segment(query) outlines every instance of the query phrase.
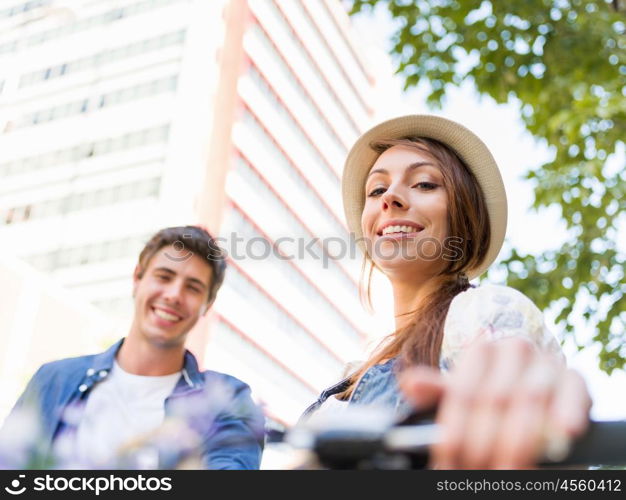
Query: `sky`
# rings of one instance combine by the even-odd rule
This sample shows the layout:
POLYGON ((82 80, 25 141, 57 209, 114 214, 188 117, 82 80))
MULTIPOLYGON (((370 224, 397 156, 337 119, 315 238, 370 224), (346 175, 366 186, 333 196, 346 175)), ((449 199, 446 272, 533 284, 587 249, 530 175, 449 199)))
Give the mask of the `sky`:
MULTIPOLYGON (((507 193, 508 205, 508 221, 505 245, 515 246, 522 253, 537 254, 547 249, 558 248, 566 236, 566 230, 557 207, 536 211, 530 208, 533 201, 533 185, 522 178, 525 173, 550 159, 550 149, 537 141, 526 131, 515 104, 499 105, 489 97, 479 96, 469 84, 459 88, 451 87, 444 107, 440 110, 429 109, 426 104, 424 86, 404 92, 402 78, 393 75, 393 65, 388 55, 389 38, 394 26, 385 9, 377 8, 374 14, 360 14, 352 19, 358 35, 368 46, 367 51, 376 54, 372 59, 379 61, 373 71, 381 82, 378 99, 385 99, 373 122, 407 114, 434 113, 459 122, 473 131, 487 144, 500 168, 507 193)), ((566 342, 563 348, 570 367, 579 371, 585 379, 593 399, 592 418, 599 420, 626 419, 626 399, 623 395, 626 384, 626 372, 617 370, 609 377, 597 367, 598 348, 587 348, 578 353, 571 342, 566 342)), ((378 279, 374 284, 374 302, 377 306, 375 320, 383 332, 390 332, 392 314, 391 293, 386 283, 378 279)), ((577 338, 589 338, 593 334, 582 325, 577 325, 577 338)), ((553 322, 554 315, 547 311, 546 317, 549 327, 553 322)), ((507 253, 503 250, 501 257, 507 253)))

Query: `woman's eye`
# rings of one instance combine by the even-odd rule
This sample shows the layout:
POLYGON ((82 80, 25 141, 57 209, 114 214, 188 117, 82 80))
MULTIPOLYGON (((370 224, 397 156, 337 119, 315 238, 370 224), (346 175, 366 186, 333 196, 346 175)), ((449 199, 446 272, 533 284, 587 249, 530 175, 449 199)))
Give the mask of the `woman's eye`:
POLYGON ((416 187, 425 190, 432 190, 438 187, 438 185, 434 183, 430 182, 419 182, 412 187, 416 187))
POLYGON ((380 187, 371 191, 368 195, 368 197, 374 197, 379 196, 385 192, 385 188, 380 187))

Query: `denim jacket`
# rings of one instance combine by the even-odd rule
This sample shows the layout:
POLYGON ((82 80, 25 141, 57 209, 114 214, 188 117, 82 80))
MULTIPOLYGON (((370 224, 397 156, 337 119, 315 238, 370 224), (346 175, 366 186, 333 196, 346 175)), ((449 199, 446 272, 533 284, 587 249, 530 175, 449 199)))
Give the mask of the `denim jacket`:
MULTIPOLYGON (((201 458, 201 466, 210 469, 259 469, 264 439, 264 418, 262 412, 252 401, 248 385, 231 376, 211 371, 200 372, 195 358, 189 351, 185 351, 182 375, 173 391, 165 400, 165 411, 166 421, 174 419, 193 431, 201 458)), ((122 343, 123 339, 101 354, 64 359, 42 365, 32 378, 5 422, 5 429, 10 419, 26 407, 38 412, 40 428, 37 446, 41 453, 50 457, 54 440, 65 433, 76 429, 78 422, 66 416, 72 409, 80 411, 94 386, 107 377, 113 365, 115 356, 122 343)), ((173 450, 159 450, 159 467, 171 467, 173 450)), ((170 444, 176 445, 181 436, 174 436, 170 444)))
MULTIPOLYGON (((398 358, 394 358, 382 364, 372 366, 365 373, 358 382, 347 404, 352 405, 369 405, 392 410, 398 420, 410 414, 410 406, 400 392, 395 373, 398 367, 398 358)), ((349 377, 323 391, 317 400, 304 411, 301 420, 310 417, 330 397, 346 390, 349 384, 349 377)))

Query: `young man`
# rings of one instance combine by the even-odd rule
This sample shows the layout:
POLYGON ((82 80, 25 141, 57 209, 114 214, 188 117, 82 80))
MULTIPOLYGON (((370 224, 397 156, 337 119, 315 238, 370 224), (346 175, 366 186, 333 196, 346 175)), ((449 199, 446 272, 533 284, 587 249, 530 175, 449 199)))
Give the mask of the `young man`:
MULTIPOLYGON (((181 465, 214 469, 258 469, 263 445, 264 418, 251 399, 249 387, 234 377, 211 371, 200 372, 195 358, 184 346, 187 334, 211 305, 224 278, 225 262, 223 254, 209 234, 201 228, 188 226, 163 229, 153 236, 141 253, 133 276, 135 312, 128 335, 101 354, 65 359, 45 364, 36 372, 4 425, 5 442, 11 439, 12 429, 18 429, 28 412, 38 411, 40 432, 37 441, 39 455, 60 465, 123 468, 169 468, 181 465)), ((0 449, 0 458, 8 451, 0 449)))

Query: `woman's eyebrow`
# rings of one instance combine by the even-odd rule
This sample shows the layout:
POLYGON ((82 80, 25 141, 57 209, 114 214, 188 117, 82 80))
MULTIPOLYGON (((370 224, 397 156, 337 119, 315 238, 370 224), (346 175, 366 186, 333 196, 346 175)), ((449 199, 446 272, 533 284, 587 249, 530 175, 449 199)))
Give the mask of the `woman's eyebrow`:
POLYGON ((436 167, 436 165, 431 162, 427 161, 420 161, 413 163, 407 167, 407 170, 414 170, 420 167, 425 166, 429 166, 436 167))
MULTIPOLYGON (((419 161, 411 164, 406 167, 406 170, 413 170, 423 166, 435 166, 432 162, 426 161, 419 161)), ((387 170, 383 168, 373 169, 368 175, 368 178, 374 174, 378 173, 385 174, 389 174, 388 170, 387 170)))

